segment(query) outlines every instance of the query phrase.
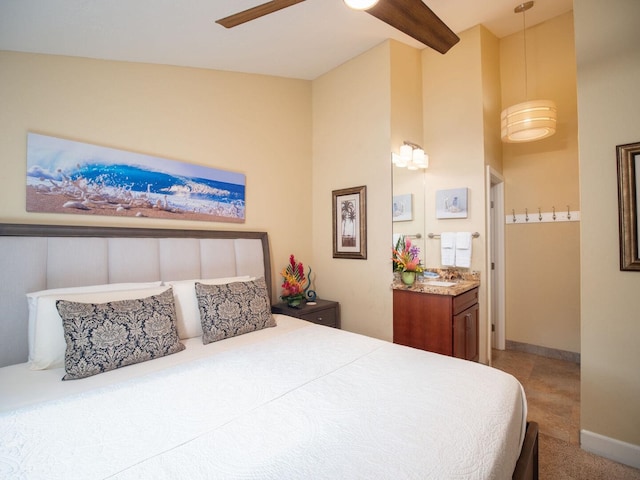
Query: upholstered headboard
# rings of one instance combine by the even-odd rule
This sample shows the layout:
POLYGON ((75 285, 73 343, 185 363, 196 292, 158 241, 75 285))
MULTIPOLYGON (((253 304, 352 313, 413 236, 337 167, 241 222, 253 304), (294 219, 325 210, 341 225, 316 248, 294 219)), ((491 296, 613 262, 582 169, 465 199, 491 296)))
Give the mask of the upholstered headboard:
POLYGON ((271 270, 268 237, 266 232, 185 230, 7 224, 0 224, 0 367, 27 361, 28 351, 27 337, 28 315, 26 293, 53 288, 132 282, 164 281, 224 277, 243 275, 264 276, 271 296, 271 270))

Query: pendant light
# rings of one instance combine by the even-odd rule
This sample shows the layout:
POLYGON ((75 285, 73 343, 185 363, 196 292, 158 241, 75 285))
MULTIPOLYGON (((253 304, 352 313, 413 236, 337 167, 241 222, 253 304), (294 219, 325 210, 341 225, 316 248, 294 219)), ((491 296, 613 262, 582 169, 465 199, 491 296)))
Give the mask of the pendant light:
MULTIPOLYGON (((557 110, 554 102, 550 100, 527 100, 527 101, 513 105, 503 110, 501 114, 501 137, 503 142, 510 143, 516 143, 533 141, 549 137, 556 132, 556 122, 557 110)), ((523 32, 525 79, 525 98, 528 98, 526 28, 525 12, 533 7, 534 1, 528 1, 515 7, 514 13, 522 13, 523 19, 523 32)))

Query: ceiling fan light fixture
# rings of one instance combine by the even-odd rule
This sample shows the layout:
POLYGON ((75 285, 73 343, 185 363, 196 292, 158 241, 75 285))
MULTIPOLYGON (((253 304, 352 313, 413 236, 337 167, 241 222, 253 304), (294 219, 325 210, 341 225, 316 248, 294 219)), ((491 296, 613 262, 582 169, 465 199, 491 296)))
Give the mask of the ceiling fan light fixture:
POLYGON ((366 10, 372 7, 379 2, 376 0, 344 0, 345 4, 350 8, 357 10, 366 10))

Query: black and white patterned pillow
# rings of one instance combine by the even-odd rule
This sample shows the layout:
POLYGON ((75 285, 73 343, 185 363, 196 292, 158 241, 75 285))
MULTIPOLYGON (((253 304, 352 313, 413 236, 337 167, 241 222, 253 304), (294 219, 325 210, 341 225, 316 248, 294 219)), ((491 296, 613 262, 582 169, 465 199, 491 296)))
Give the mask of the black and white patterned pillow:
POLYGON ((203 331, 203 343, 207 344, 227 338, 270 327, 276 326, 276 322, 270 311, 270 303, 264 278, 261 277, 254 281, 228 283, 223 285, 208 285, 195 282, 195 288, 203 331))
POLYGON ((173 291, 170 288, 160 294, 138 299, 115 301, 97 304, 58 300, 55 305, 63 321, 64 334, 66 343, 64 380, 83 378, 114 369, 179 352, 185 348, 178 338, 173 291))

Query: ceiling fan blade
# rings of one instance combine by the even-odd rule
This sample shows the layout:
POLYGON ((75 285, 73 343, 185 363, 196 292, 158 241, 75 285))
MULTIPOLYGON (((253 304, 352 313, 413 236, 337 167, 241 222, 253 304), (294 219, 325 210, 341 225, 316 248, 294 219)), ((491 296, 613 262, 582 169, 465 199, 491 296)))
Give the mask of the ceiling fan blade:
POLYGON ((227 28, 231 28, 236 26, 258 18, 304 1, 305 0, 273 0, 257 6, 240 12, 215 21, 217 23, 227 28))
POLYGON ((377 18, 428 46, 443 54, 460 40, 458 36, 428 7, 420 0, 380 0, 376 5, 366 11, 377 18))

